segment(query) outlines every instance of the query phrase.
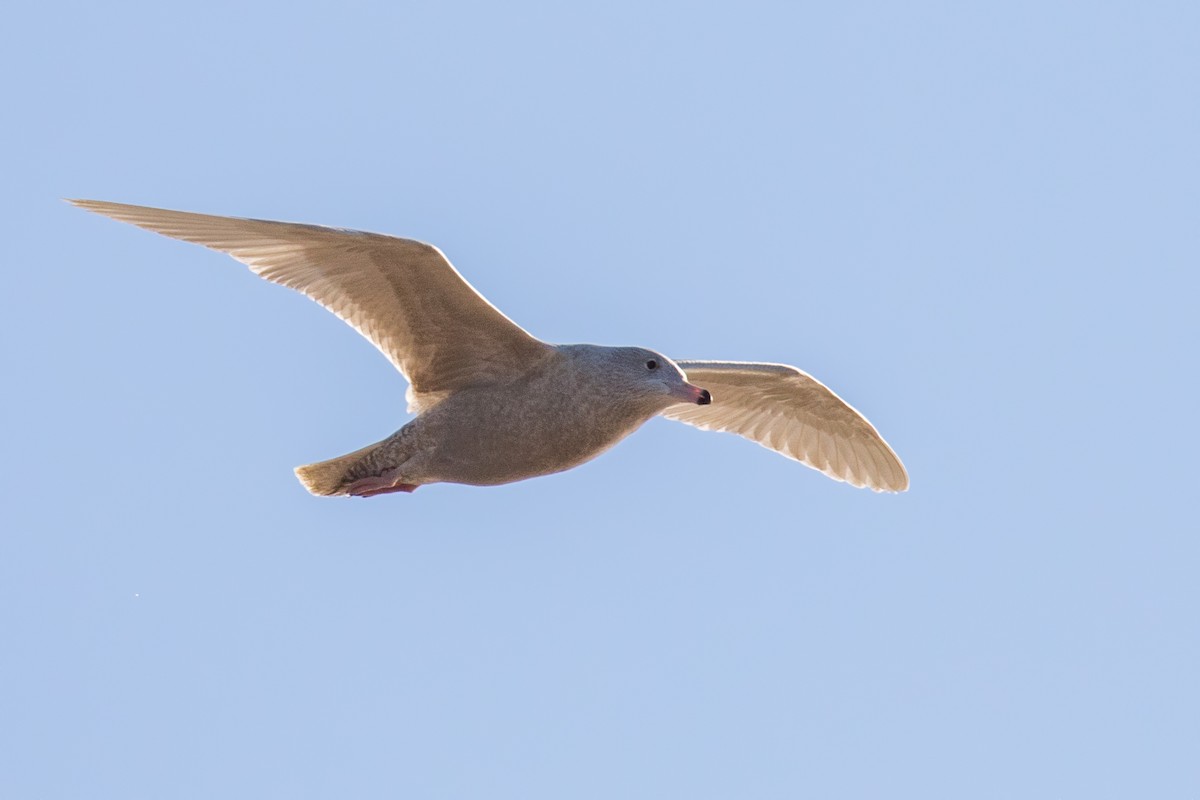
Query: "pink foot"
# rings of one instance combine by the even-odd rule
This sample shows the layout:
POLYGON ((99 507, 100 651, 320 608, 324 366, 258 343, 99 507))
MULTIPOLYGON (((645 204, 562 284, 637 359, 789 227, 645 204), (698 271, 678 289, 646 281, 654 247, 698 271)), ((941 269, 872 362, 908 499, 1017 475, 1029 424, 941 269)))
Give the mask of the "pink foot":
POLYGON ((411 493, 417 489, 419 485, 401 483, 391 486, 372 490, 366 489, 355 492, 351 486, 350 494, 354 496, 363 497, 368 497, 385 494, 400 492, 411 493))
POLYGON ((385 473, 381 475, 363 478, 355 481, 347 487, 346 492, 352 496, 367 497, 383 494, 399 492, 411 493, 417 489, 418 485, 399 482, 394 474, 385 473))

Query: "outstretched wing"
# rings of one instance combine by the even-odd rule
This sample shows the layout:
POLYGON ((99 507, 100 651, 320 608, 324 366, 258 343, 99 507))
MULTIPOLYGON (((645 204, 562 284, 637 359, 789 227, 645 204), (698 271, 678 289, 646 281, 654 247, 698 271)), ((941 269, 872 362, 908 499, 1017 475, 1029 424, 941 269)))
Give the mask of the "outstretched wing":
POLYGON ((71 200, 76 206, 169 236, 228 253, 265 279, 298 290, 340 317, 376 346, 411 382, 410 403, 415 409, 433 405, 450 392, 471 385, 500 381, 545 355, 552 349, 517 326, 469 285, 436 247, 418 241, 365 232, 310 225, 206 215, 90 200, 71 200))
POLYGON ((679 405, 669 407, 662 415, 703 429, 733 432, 816 469, 837 480, 879 491, 903 492, 909 485, 907 473, 896 454, 863 416, 821 383, 795 367, 777 364, 693 361, 678 361, 678 366, 685 371, 689 382, 711 391, 714 400, 709 406, 679 405))

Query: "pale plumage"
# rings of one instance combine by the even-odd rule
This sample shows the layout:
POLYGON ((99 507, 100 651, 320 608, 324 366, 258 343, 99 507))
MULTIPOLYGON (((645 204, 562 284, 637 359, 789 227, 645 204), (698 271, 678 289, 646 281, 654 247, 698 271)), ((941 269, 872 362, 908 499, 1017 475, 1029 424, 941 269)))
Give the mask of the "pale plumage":
POLYGON ((496 484, 565 470, 600 454, 657 413, 701 428, 734 432, 851 484, 881 491, 904 491, 909 478, 895 453, 861 415, 809 375, 786 365, 691 361, 675 362, 648 349, 548 344, 531 336, 476 293, 435 246, 379 234, 309 225, 205 215, 90 200, 72 200, 77 206, 160 233, 228 253, 264 278, 302 292, 342 318, 376 346, 410 380, 409 405, 419 415, 391 437, 354 453, 296 469, 301 480, 312 493, 369 495, 413 489, 426 483, 496 484))
POLYGON ((900 460, 872 425, 857 411, 815 379, 795 367, 780 364, 692 361, 676 361, 691 382, 709 389, 716 401, 704 407, 678 405, 668 408, 662 415, 704 429, 735 433, 857 487, 896 492, 908 489, 908 478, 900 460))
POLYGON ((365 232, 311 225, 206 215, 91 200, 71 200, 77 206, 181 240, 230 254, 266 280, 300 291, 340 317, 376 346, 409 381, 411 411, 426 407, 455 389, 505 376, 523 369, 549 348, 516 325, 471 287, 436 247, 418 241, 365 232))

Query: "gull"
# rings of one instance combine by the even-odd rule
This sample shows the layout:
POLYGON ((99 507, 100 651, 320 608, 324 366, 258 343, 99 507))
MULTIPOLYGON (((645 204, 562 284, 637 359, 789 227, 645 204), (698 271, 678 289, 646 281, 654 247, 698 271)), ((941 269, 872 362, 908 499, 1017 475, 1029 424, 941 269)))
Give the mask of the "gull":
POLYGON ((419 241, 348 229, 192 213, 93 200, 69 200, 83 209, 231 255, 264 279, 300 291, 345 321, 375 346, 408 379, 407 408, 417 415, 392 436, 345 455, 295 468, 296 475, 310 494, 366 496, 412 491, 425 484, 499 485, 567 470, 597 457, 657 415, 707 430, 732 432, 856 487, 896 493, 908 489, 908 474, 892 449, 863 416, 824 385, 796 367, 781 364, 674 360, 648 348, 546 343, 527 333, 478 293, 436 247, 419 241))

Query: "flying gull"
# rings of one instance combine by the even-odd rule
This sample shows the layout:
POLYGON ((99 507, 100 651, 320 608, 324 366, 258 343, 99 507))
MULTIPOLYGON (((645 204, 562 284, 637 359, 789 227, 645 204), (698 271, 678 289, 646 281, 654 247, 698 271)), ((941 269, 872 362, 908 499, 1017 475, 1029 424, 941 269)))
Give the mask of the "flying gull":
POLYGON ((567 470, 600 455, 657 414, 704 429, 732 432, 855 486, 894 492, 908 489, 908 475, 896 454, 862 415, 806 372, 783 364, 674 360, 645 348, 547 344, 531 336, 475 291, 436 247, 418 241, 348 229, 198 214, 92 200, 70 200, 79 207, 171 237, 226 252, 265 279, 300 291, 340 317, 376 346, 409 381, 407 400, 416 417, 386 439, 349 454, 295 468, 299 480, 311 494, 367 496, 416 490, 421 485, 443 482, 476 485, 497 485, 567 470))

